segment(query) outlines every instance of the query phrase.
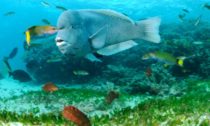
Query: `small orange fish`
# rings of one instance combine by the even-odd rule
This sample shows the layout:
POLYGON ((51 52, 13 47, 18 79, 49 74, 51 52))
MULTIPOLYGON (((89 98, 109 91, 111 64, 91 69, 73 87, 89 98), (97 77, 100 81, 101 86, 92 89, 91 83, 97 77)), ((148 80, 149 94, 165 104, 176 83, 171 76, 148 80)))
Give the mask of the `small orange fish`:
POLYGON ((38 36, 46 34, 55 34, 57 32, 55 27, 47 25, 43 26, 33 26, 29 28, 28 27, 28 31, 29 31, 31 36, 35 36, 38 35, 38 36))
POLYGON ((147 67, 145 73, 147 77, 150 77, 152 74, 152 69, 149 67, 147 67))
POLYGON ((31 41, 35 39, 41 38, 53 35, 54 34, 57 32, 56 28, 52 26, 44 25, 46 26, 33 26, 29 28, 25 31, 25 37, 27 45, 29 46, 31 45, 31 41))
POLYGON ((53 92, 58 90, 58 88, 55 84, 51 82, 47 82, 42 88, 44 91, 49 92, 53 92))
POLYGON ((75 107, 73 106, 68 106, 64 107, 64 109, 62 113, 63 117, 67 119, 68 120, 72 121, 73 122, 78 126, 91 126, 90 120, 88 118, 85 114, 75 107))
POLYGON ((118 93, 114 91, 109 91, 109 92, 106 97, 105 100, 107 104, 111 104, 116 98, 119 98, 119 93, 118 93))

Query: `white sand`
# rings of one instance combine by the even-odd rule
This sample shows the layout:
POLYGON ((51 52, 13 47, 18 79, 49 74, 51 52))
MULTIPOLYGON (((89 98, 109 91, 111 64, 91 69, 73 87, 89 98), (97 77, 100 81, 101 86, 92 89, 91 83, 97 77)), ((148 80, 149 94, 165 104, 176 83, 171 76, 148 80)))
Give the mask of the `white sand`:
MULTIPOLYGON (((23 94, 27 92, 33 91, 37 91, 42 90, 42 88, 43 84, 41 84, 33 82, 26 82, 22 83, 16 80, 14 80, 11 78, 5 78, 0 80, 0 98, 6 98, 6 99, 14 96, 18 96, 23 94)), ((60 84, 56 84, 58 87, 63 88, 74 88, 78 89, 79 88, 83 88, 83 86, 79 85, 74 85, 60 84)))
POLYGON ((8 123, 0 122, 0 125, 3 126, 25 126, 21 123, 19 122, 10 122, 8 123))
MULTIPOLYGON (((32 91, 37 91, 42 90, 42 84, 36 84, 31 82, 27 83, 21 83, 12 79, 13 78, 8 78, 0 80, 0 98, 4 99, 0 104, 0 110, 5 109, 8 111, 11 111, 19 113, 26 112, 33 112, 34 109, 39 109, 40 111, 36 114, 38 115, 44 113, 48 113, 54 111, 60 111, 66 103, 65 99, 60 99, 59 103, 54 103, 48 107, 44 104, 40 102, 40 104, 35 104, 27 100, 25 101, 21 101, 24 99, 19 98, 15 100, 10 100, 11 97, 16 96, 24 95, 26 93, 32 91), (9 101, 3 101, 6 100, 9 99, 9 101)), ((93 98, 90 98, 86 100, 77 102, 74 102, 71 104, 77 107, 81 110, 86 113, 90 116, 95 116, 95 115, 99 116, 104 115, 109 115, 111 116, 114 111, 115 110, 119 110, 123 108, 129 107, 133 108, 134 107, 138 104, 152 97, 148 96, 135 96, 129 97, 125 99, 122 101, 117 100, 112 103, 113 104, 104 108, 103 105, 103 97, 97 97, 97 98, 93 96, 93 98)), ((77 89, 82 88, 82 89, 103 90, 109 90, 109 86, 107 87, 102 86, 104 85, 83 84, 79 85, 75 84, 55 84, 60 88, 72 88, 77 89)))
POLYGON ((37 85, 30 82, 25 83, 21 83, 17 81, 12 79, 13 78, 6 78, 1 80, 0 81, 0 91, 1 93, 0 98, 9 98, 15 96, 21 95, 29 91, 34 91, 41 90, 41 85, 37 85))

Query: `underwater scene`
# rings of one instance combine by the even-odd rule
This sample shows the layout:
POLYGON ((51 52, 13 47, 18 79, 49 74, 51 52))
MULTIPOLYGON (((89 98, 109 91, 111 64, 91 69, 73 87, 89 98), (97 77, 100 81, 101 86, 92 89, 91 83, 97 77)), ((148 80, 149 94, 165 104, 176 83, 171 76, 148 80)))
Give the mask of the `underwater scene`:
POLYGON ((0 38, 0 126, 178 126, 210 126, 210 0, 103 0, 0 0, 0 26, 2 30, 0 38))

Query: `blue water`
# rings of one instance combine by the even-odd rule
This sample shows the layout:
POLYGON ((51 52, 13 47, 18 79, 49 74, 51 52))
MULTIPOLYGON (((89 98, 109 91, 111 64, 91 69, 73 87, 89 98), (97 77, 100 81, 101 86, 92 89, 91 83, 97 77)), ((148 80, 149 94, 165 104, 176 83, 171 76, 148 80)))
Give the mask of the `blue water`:
MULTIPOLYGON (((1 30, 0 35, 0 76, 5 70, 5 66, 1 59, 9 55, 13 48, 18 47, 18 54, 9 62, 13 70, 19 69, 27 71, 30 76, 32 76, 33 80, 25 85, 9 77, 0 77, 0 92, 7 92, 8 99, 4 104, 4 100, 0 101, 0 107, 4 106, 13 108, 12 110, 22 111, 21 107, 33 110, 33 107, 40 104, 45 104, 50 111, 54 112, 54 109, 59 113, 64 105, 73 105, 83 110, 84 106, 91 107, 95 110, 100 110, 100 106, 97 106, 99 101, 103 102, 105 96, 97 95, 94 102, 95 94, 87 95, 87 99, 79 101, 77 97, 77 93, 67 91, 60 95, 51 98, 51 105, 56 107, 48 108, 48 101, 43 94, 43 100, 36 94, 42 94, 44 90, 42 86, 48 81, 53 82, 60 88, 78 88, 79 91, 84 90, 83 86, 95 91, 107 92, 117 87, 124 93, 128 99, 125 99, 126 103, 122 100, 117 104, 111 105, 107 107, 111 110, 116 108, 113 106, 127 107, 136 105, 145 99, 147 99, 165 96, 165 97, 172 96, 178 97, 184 95, 188 85, 188 79, 196 80, 209 79, 210 69, 209 61, 210 61, 209 45, 210 39, 209 33, 203 33, 203 30, 210 31, 208 27, 210 23, 210 10, 202 6, 206 3, 210 4, 210 0, 0 0, 0 26, 1 30), (22 47, 25 40, 25 36, 24 32, 30 27, 36 25, 46 25, 41 19, 47 19, 52 26, 56 26, 58 18, 62 13, 56 6, 60 6, 71 10, 80 9, 109 9, 117 11, 126 15, 136 21, 147 18, 157 16, 161 18, 160 34, 163 42, 159 44, 154 45, 150 43, 143 44, 143 48, 139 47, 127 52, 104 58, 102 63, 93 63, 83 59, 73 62, 67 58, 62 61, 50 64, 46 63, 48 57, 46 56, 38 63, 33 66, 33 62, 31 66, 27 69, 25 59, 29 61, 35 61, 40 57, 30 59, 30 57, 34 52, 29 50, 27 59, 25 56, 27 51, 22 47), (169 51, 173 56, 185 56, 190 59, 187 65, 181 67, 174 63, 172 68, 169 64, 158 63, 158 60, 151 60, 145 61, 141 59, 141 56, 153 50, 169 51), (9 97, 15 96, 14 89, 20 97, 21 100, 17 101, 17 105, 9 102, 9 97), (73 70, 85 70, 87 75, 81 76, 74 75, 73 70), (191 21, 195 22, 197 18, 202 15, 200 26, 193 26, 191 21), (184 13, 183 9, 187 9, 185 20, 181 21, 178 15, 184 13), (27 97, 26 101, 26 107, 22 104, 21 98, 25 95, 27 97), (15 14, 6 16, 4 14, 11 11, 15 12, 15 14), (38 91, 31 95, 26 93, 28 91, 38 91), (50 5, 44 5, 43 2, 46 2, 50 5), (174 23, 180 30, 173 26, 174 23), (34 101, 30 102, 33 95, 34 101), (57 100, 62 101, 57 105, 57 100), (63 98, 62 94, 68 96, 63 98), (31 106, 27 106, 27 101, 31 106), (193 63, 190 62, 192 57, 193 63), (170 32, 170 24, 172 29, 170 32), (182 43, 186 41, 186 45, 182 43), (93 101, 89 103, 89 99, 93 101), (36 101, 36 96, 39 101, 36 101), (97 97, 100 98, 97 102, 97 97), (199 42, 203 42, 201 45, 199 42), (193 30, 188 30, 188 28, 193 30), (193 44, 193 42, 198 42, 193 44)), ((209 93, 209 81, 207 81, 205 90, 200 90, 209 93)), ((81 91, 80 96, 86 97, 81 91)), ((88 109, 85 113, 92 114, 88 109)))
POLYGON ((190 12, 187 18, 196 18, 198 15, 203 14, 202 20, 210 21, 210 17, 209 10, 205 9, 201 7, 205 2, 209 2, 209 0, 192 0, 175 0, 152 0, 148 2, 148 0, 126 0, 122 1, 116 0, 110 0, 105 2, 104 0, 73 0, 75 1, 69 0, 43 0, 50 4, 49 7, 41 5, 42 0, 1 0, 0 3, 1 7, 0 8, 0 12, 1 12, 0 16, 1 24, 0 22, 1 33, 0 38, 1 42, 0 51, 0 60, 4 56, 8 54, 15 46, 19 47, 19 52, 14 61, 10 63, 16 68, 23 68, 24 64, 21 59, 23 52, 22 44, 25 38, 23 32, 29 27, 33 25, 42 25, 41 19, 45 18, 49 20, 51 24, 56 25, 57 19, 62 12, 61 10, 56 9, 54 5, 58 5, 70 9, 102 9, 100 8, 108 9, 112 9, 124 13, 128 15, 132 18, 137 20, 138 19, 155 16, 159 16, 163 19, 162 23, 175 22, 180 22, 177 16, 181 11, 182 9, 186 9, 190 11, 190 12), (15 11, 15 15, 5 17, 3 14, 9 11, 15 11))

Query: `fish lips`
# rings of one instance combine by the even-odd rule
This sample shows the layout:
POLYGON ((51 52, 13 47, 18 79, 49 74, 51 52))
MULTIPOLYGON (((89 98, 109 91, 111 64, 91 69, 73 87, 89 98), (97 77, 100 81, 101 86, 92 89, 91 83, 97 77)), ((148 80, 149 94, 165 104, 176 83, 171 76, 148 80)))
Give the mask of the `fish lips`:
POLYGON ((67 41, 64 40, 59 37, 58 37, 54 40, 56 41, 56 45, 59 49, 61 52, 61 53, 65 54, 70 45, 69 45, 67 41))
POLYGON ((60 43, 56 43, 56 44, 59 49, 61 53, 65 54, 67 50, 68 46, 68 44, 64 41, 60 43))
POLYGON ((72 45, 72 44, 68 42, 61 39, 56 39, 56 45, 60 51, 60 52, 66 56, 76 56, 76 54, 75 53, 71 51, 72 45))

